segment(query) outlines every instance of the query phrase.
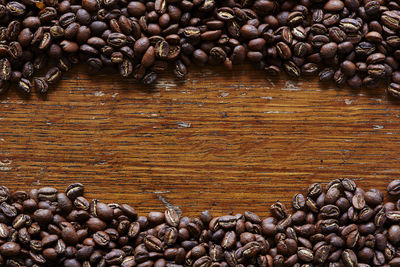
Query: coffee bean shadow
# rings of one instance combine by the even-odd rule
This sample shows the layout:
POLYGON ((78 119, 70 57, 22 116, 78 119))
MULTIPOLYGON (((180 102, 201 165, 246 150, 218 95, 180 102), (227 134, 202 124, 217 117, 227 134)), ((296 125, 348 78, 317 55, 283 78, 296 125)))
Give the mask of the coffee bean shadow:
POLYGON ((31 94, 28 95, 23 93, 17 89, 14 85, 11 85, 6 91, 1 93, 0 96, 0 101, 4 101, 5 100, 12 95, 16 95, 18 99, 26 100, 30 100, 32 98, 31 94))
POLYGON ((390 104, 397 105, 399 105, 400 107, 400 99, 397 98, 390 95, 388 95, 387 100, 390 104))

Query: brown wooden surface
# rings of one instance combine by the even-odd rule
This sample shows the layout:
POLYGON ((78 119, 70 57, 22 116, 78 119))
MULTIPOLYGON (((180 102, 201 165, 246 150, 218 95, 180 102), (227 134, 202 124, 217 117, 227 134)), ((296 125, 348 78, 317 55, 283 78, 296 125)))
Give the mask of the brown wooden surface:
POLYGON ((248 209, 266 216, 270 204, 277 200, 289 202, 292 195, 313 182, 325 182, 331 179, 343 177, 357 179, 359 184, 367 188, 374 187, 384 190, 389 180, 400 177, 400 105, 387 97, 383 89, 357 92, 347 89, 335 89, 333 85, 304 80, 294 81, 273 79, 248 66, 242 66, 231 73, 219 68, 192 69, 186 82, 175 81, 171 75, 164 75, 151 91, 133 81, 124 81, 117 75, 97 75, 92 77, 85 75, 85 67, 74 68, 44 101, 36 96, 26 101, 12 91, 0 100, 0 182, 14 190, 43 186, 53 186, 62 189, 71 182, 84 182, 89 197, 111 202, 126 202, 134 205, 140 213, 162 209, 167 203, 180 207, 186 215, 194 216, 205 208, 217 213, 242 212, 248 209))

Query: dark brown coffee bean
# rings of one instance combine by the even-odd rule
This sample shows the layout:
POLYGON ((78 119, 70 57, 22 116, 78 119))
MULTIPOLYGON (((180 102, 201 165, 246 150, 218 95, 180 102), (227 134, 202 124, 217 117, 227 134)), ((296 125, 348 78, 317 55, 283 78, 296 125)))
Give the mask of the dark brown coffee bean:
POLYGON ((339 26, 341 29, 347 33, 354 33, 360 30, 361 26, 361 24, 358 20, 350 18, 345 18, 340 21, 339 26))
POLYGON ((283 65, 284 69, 288 75, 289 75, 296 78, 300 76, 301 72, 300 68, 293 62, 292 61, 288 61, 283 65))
POLYGON ((315 74, 318 73, 318 65, 314 63, 308 63, 304 64, 301 68, 302 73, 306 74, 307 75, 315 74))
POLYGON ((27 62, 23 65, 22 72, 22 74, 24 78, 31 78, 33 76, 34 72, 34 67, 32 62, 29 61, 27 62))
MULTIPOLYGON (((333 78, 336 84, 336 85, 340 86, 344 85, 346 81, 346 77, 344 73, 343 73, 341 69, 338 69, 335 73, 333 78)), ((326 199, 325 200, 326 202, 326 199)))
POLYGON ((93 234, 93 239, 96 244, 102 247, 103 247, 107 246, 110 242, 110 238, 107 233, 106 233, 102 231, 97 231, 97 232, 93 234))
POLYGON ((325 44, 321 47, 320 52, 321 56, 324 58, 331 58, 335 56, 337 52, 338 48, 338 45, 336 43, 332 42, 325 44))
POLYGON ((47 224, 51 222, 53 218, 53 215, 51 211, 47 209, 39 209, 35 211, 33 215, 33 219, 40 224, 44 224, 43 225, 47 224))
POLYGON ((350 77, 354 75, 355 75, 356 71, 356 65, 352 62, 348 60, 347 60, 341 63, 341 69, 345 75, 350 77))
POLYGON ((329 12, 336 12, 341 11, 344 7, 345 6, 343 2, 339 0, 329 0, 324 6, 324 10, 325 10, 329 12))
POLYGON ((0 58, 0 80, 4 80, 6 81, 10 80, 11 76, 12 68, 11 70, 11 65, 10 61, 6 58, 2 58, 1 60, 0 58))
POLYGON ((276 46, 277 51, 279 55, 282 59, 287 60, 291 58, 292 57, 292 53, 290 48, 287 44, 283 42, 279 42, 276 46))
POLYGON ((23 49, 20 43, 18 42, 11 42, 8 47, 8 53, 12 58, 16 60, 20 59, 23 55, 23 49))
POLYGON ((132 74, 133 70, 133 65, 131 60, 125 58, 120 64, 119 67, 119 71, 122 77, 128 77, 132 74))
POLYGON ((386 70, 385 66, 381 64, 372 64, 368 66, 368 74, 373 77, 381 77, 385 76, 386 70))
POLYGON ((88 68, 90 73, 95 73, 101 70, 103 66, 103 63, 101 59, 97 58, 91 58, 87 59, 88 68))
POLYGON ((14 242, 6 242, 0 246, 0 254, 6 257, 14 257, 19 255, 21 248, 19 244, 14 242))
POLYGON ((400 84, 398 83, 390 83, 390 84, 387 89, 388 94, 389 94, 394 97, 399 98, 400 98, 400 84))
POLYGON ((70 70, 72 66, 72 65, 71 61, 68 58, 62 57, 57 60, 57 67, 62 71, 66 72, 70 70))
POLYGON ((31 91, 32 86, 30 81, 24 78, 21 78, 17 83, 17 87, 21 93, 25 95, 29 95, 31 91))
POLYGON ((396 196, 400 194, 400 180, 395 180, 390 183, 389 184, 387 188, 388 193, 391 195, 396 196))
POLYGON ((124 34, 118 33, 111 33, 108 37, 107 42, 110 46, 115 47, 121 47, 125 45, 127 41, 126 36, 124 34))
POLYGON ((146 51, 143 56, 141 63, 145 68, 147 68, 151 67, 154 63, 156 58, 155 57, 155 50, 153 46, 150 46, 146 51))
POLYGON ((382 22, 384 26, 388 27, 390 29, 396 30, 400 28, 400 15, 393 11, 386 11, 382 13, 381 18, 381 22, 382 22))
POLYGON ((236 242, 236 236, 235 232, 231 231, 230 231, 226 233, 223 239, 221 244, 222 248, 227 249, 232 249, 236 242))
POLYGON ((155 237, 156 236, 149 235, 144 238, 144 243, 147 249, 151 250, 149 251, 162 252, 163 250, 163 248, 162 241, 155 237))
POLYGON ((354 75, 354 76, 349 78, 347 81, 348 85, 353 88, 356 89, 357 89, 361 88, 362 84, 362 81, 358 75, 354 75))
POLYGON ((66 40, 63 40, 60 44, 64 52, 69 53, 75 53, 79 51, 79 45, 77 43, 66 40))
POLYGON ((248 24, 241 27, 240 32, 241 36, 246 39, 253 39, 257 38, 259 34, 257 28, 255 26, 249 25, 248 24))
POLYGON ((54 67, 50 69, 49 69, 45 76, 46 80, 49 84, 53 84, 56 83, 61 80, 62 74, 59 68, 55 67, 54 67))
POLYGON ((45 32, 43 35, 43 37, 40 42, 39 41, 38 48, 41 50, 45 50, 49 48, 51 44, 52 40, 51 39, 51 34, 49 32, 45 32))
POLYGON ((68 186, 65 193, 71 199, 76 199, 78 197, 83 195, 84 191, 84 186, 80 183, 73 183, 68 186))
POLYGON ((26 11, 26 6, 24 4, 14 1, 10 1, 6 6, 7 10, 11 15, 16 16, 23 16, 26 11))
POLYGON ((175 67, 173 71, 175 75, 178 79, 183 79, 187 74, 187 68, 185 64, 180 60, 177 60, 175 63, 175 67))
POLYGON ((334 76, 334 72, 332 68, 326 68, 322 70, 319 73, 319 77, 320 81, 328 81, 332 80, 334 76))
POLYGON ((314 254, 313 254, 312 250, 302 247, 300 247, 297 252, 297 254, 300 260, 302 260, 304 262, 312 262, 314 258, 314 254))
POLYGON ((348 249, 347 249, 343 251, 342 256, 342 260, 345 265, 346 266, 350 267, 351 266, 357 266, 358 263, 357 258, 355 254, 352 250, 348 249))

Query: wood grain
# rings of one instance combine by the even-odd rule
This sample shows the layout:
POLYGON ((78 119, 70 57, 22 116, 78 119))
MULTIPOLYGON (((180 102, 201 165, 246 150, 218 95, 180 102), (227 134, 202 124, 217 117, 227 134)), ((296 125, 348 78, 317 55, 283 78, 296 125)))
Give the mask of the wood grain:
POLYGON ((194 216, 206 208, 217 214, 250 210, 266 216, 270 204, 277 200, 290 202, 291 196, 314 182, 323 182, 342 177, 357 179, 359 184, 366 188, 375 187, 383 190, 389 181, 400 176, 400 105, 385 95, 384 89, 355 91, 304 79, 296 81, 267 77, 264 73, 249 66, 242 66, 231 72, 218 68, 193 69, 185 82, 177 81, 169 74, 163 75, 156 86, 150 89, 130 80, 123 80, 116 74, 85 76, 85 67, 78 67, 64 77, 62 82, 44 100, 36 96, 24 100, 13 91, 0 99, 0 183, 14 189, 28 189, 41 186, 54 186, 61 190, 69 183, 80 182, 85 184, 88 197, 111 202, 124 202, 134 205, 140 213, 163 209, 166 204, 179 206, 186 215, 194 216))

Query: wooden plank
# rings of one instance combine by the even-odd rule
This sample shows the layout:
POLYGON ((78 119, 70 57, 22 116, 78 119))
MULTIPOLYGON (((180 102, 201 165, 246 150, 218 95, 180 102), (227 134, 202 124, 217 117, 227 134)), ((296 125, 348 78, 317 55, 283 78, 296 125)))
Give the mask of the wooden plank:
POLYGON ((338 89, 331 83, 326 84, 310 79, 293 80, 272 78, 249 66, 241 66, 229 72, 221 68, 193 68, 185 82, 175 80, 171 74, 162 75, 157 85, 150 89, 130 80, 123 80, 116 74, 85 76, 85 67, 78 67, 64 77, 62 82, 44 100, 35 95, 27 100, 12 92, 0 98, 0 182, 14 190, 43 186, 54 186, 61 190, 74 181, 85 183, 89 198, 98 198, 108 202, 126 202, 135 206, 140 213, 162 209, 168 203, 181 207, 186 215, 194 216, 206 208, 217 214, 250 210, 266 216, 270 204, 277 200, 289 203, 292 195, 314 182, 323 182, 342 177, 357 179, 359 184, 366 188, 376 187, 383 190, 389 181, 399 177, 400 125, 400 109, 398 103, 385 95, 384 89, 355 91, 347 88, 338 89))

